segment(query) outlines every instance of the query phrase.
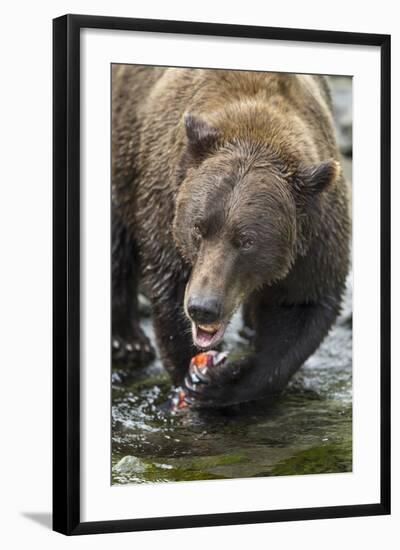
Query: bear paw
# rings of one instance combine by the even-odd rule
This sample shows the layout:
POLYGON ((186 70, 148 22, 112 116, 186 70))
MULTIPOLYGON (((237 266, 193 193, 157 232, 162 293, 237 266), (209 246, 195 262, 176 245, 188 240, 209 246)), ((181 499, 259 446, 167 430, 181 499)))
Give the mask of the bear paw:
POLYGON ((135 332, 131 338, 121 338, 123 337, 113 335, 112 340, 112 359, 114 364, 126 366, 130 367, 135 366, 145 366, 155 359, 155 353, 154 349, 146 335, 141 330, 135 332))

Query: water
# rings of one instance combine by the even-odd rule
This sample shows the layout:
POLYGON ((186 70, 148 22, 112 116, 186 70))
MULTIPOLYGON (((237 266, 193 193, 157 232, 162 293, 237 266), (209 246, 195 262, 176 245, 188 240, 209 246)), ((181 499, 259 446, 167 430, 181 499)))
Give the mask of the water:
MULTIPOLYGON (((352 470, 352 361, 351 288, 350 279, 341 317, 318 350, 294 377, 284 394, 272 403, 258 402, 219 411, 185 411, 173 416, 163 407, 170 390, 170 383, 158 360, 148 367, 133 372, 128 380, 122 380, 120 371, 113 369, 112 452, 112 483, 116 484, 233 478, 321 473, 347 472, 352 470)), ((224 350, 241 351, 247 343, 239 337, 240 318, 236 317, 225 339, 224 350)), ((149 336, 153 334, 150 320, 145 317, 143 324, 149 336)))

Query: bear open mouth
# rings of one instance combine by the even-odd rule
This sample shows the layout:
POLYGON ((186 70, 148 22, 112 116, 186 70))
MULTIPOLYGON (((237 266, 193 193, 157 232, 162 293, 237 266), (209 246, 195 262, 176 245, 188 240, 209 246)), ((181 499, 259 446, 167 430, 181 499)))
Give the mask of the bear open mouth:
POLYGON ((192 321, 192 331, 194 343, 196 346, 202 349, 208 349, 218 344, 221 340, 224 334, 226 326, 223 322, 215 323, 206 325, 204 324, 197 324, 192 321))

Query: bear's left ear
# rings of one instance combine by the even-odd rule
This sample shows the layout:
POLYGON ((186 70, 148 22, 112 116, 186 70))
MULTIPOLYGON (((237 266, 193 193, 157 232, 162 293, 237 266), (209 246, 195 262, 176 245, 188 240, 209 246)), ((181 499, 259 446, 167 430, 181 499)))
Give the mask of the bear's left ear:
POLYGON ((321 192, 325 189, 339 177, 341 170, 339 162, 333 159, 330 159, 319 164, 299 169, 295 176, 295 185, 298 190, 306 193, 317 194, 321 192))
POLYGON ((215 128, 198 115, 187 113, 184 118, 185 128, 189 146, 193 153, 202 154, 206 153, 216 142, 219 134, 216 128, 215 128))

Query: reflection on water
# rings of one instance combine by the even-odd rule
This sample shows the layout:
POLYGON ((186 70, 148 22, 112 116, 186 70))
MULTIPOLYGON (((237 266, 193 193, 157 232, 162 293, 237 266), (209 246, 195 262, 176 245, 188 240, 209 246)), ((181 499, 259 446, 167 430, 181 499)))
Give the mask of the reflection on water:
MULTIPOLYGON (((164 407, 170 388, 170 381, 157 360, 148 368, 135 371, 128 380, 122 380, 120 371, 113 369, 112 448, 112 480, 114 484, 265 476, 352 471, 352 357, 351 290, 349 283, 342 315, 320 348, 293 378, 286 392, 272 403, 257 402, 219 411, 205 412, 185 410, 181 414, 171 415, 164 407)), ((226 336, 224 348, 235 352, 247 345, 237 334, 241 319, 237 316, 226 336)), ((148 334, 152 334, 151 322, 145 318, 144 325, 148 334)))

